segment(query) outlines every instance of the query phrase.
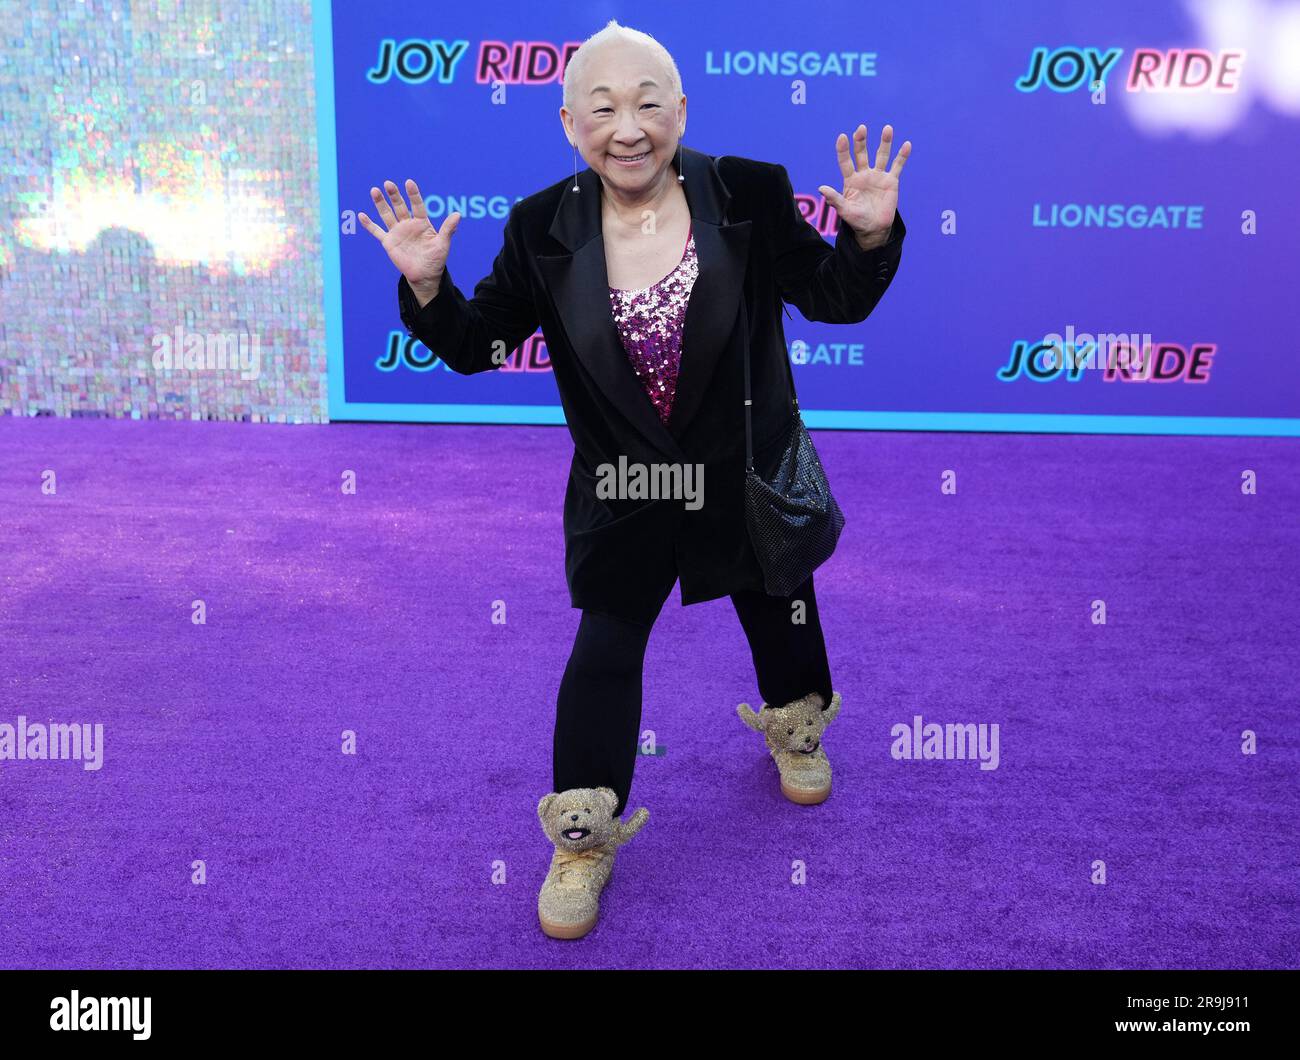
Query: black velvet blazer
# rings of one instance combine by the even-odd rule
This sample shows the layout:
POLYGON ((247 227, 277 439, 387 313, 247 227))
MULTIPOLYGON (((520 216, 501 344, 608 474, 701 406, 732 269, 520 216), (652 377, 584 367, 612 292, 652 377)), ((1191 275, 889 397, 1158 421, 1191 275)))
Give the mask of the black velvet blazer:
POLYGON ((677 390, 667 424, 662 423, 625 354, 611 311, 602 230, 600 177, 589 168, 579 173, 577 194, 570 176, 514 204, 507 219, 502 250, 468 300, 445 271, 438 296, 420 309, 404 276, 398 282, 400 316, 408 331, 459 374, 489 371, 541 326, 574 448, 563 509, 566 575, 572 605, 635 621, 650 622, 679 577, 684 606, 763 586, 761 571, 749 541, 743 507, 745 452, 742 349, 749 342, 755 467, 766 478, 780 457, 792 417, 792 394, 784 361, 788 356, 782 321, 783 301, 793 305, 810 321, 851 323, 863 320, 881 299, 899 265, 905 228, 897 211, 887 244, 866 253, 842 223, 833 246, 800 216, 784 166, 733 156, 711 156, 681 145, 684 188, 692 219, 699 272, 686 311, 677 390), (620 455, 630 463, 703 465, 703 506, 689 510, 681 499, 601 499, 596 492, 598 464, 618 465, 620 455))

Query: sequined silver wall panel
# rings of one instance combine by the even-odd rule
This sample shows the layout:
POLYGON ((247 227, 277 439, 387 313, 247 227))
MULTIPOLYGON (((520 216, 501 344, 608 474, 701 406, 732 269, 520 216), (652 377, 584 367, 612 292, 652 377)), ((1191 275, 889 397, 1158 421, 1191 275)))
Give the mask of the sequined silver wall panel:
POLYGON ((296 423, 325 421, 325 363, 311 10, 308 2, 173 3, 0 3, 0 414, 216 419, 296 423))

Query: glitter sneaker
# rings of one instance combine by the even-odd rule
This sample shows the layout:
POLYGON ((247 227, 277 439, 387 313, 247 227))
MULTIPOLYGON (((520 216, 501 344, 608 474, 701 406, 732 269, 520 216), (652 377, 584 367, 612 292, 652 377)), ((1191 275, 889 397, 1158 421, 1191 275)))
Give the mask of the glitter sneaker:
POLYGON ((538 896, 538 915, 542 931, 552 938, 575 939, 586 935, 597 924, 601 892, 610 879, 617 850, 634 836, 648 820, 648 810, 642 806, 625 822, 613 816, 619 798, 609 787, 572 789, 547 795, 539 802, 538 813, 544 832, 555 846, 549 870, 538 896))
POLYGON ((831 704, 822 710, 823 698, 819 693, 812 693, 776 708, 765 703, 757 714, 747 703, 740 704, 736 711, 747 726, 764 734, 767 746, 778 768, 782 794, 795 803, 809 805, 821 803, 828 798, 831 790, 832 770, 821 740, 824 730, 837 715, 841 704, 841 694, 833 691, 831 704))

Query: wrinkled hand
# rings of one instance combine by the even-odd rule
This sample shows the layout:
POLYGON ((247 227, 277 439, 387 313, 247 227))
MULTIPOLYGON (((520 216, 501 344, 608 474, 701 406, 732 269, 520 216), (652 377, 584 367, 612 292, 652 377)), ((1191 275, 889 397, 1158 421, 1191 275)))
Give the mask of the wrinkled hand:
POLYGON ((410 213, 396 183, 385 180, 385 188, 393 203, 392 208, 378 187, 371 188, 372 201, 388 230, 381 229, 362 212, 357 215, 362 226, 379 240, 394 264, 415 291, 431 291, 440 284, 449 253, 451 238, 459 224, 460 214, 455 211, 446 218, 440 230, 435 229, 428 217, 426 207, 415 181, 408 178, 406 185, 412 207, 410 213))
POLYGON ((850 155, 848 135, 841 133, 836 142, 838 160, 844 183, 842 193, 824 184, 818 189, 836 210, 842 223, 851 228, 861 247, 867 248, 885 243, 896 212, 901 171, 911 151, 911 141, 906 141, 899 150, 892 164, 888 166, 894 133, 891 125, 885 124, 873 167, 869 157, 867 127, 860 124, 853 138, 854 155, 850 155))

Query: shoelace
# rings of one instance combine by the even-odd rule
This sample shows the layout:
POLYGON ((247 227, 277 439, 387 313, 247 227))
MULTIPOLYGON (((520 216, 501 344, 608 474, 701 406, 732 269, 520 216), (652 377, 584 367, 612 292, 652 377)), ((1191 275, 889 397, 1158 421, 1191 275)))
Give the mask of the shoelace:
POLYGON ((567 889, 583 889, 591 875, 603 864, 607 857, 612 856, 611 852, 601 846, 587 850, 575 852, 557 848, 554 866, 558 871, 554 886, 567 889))

